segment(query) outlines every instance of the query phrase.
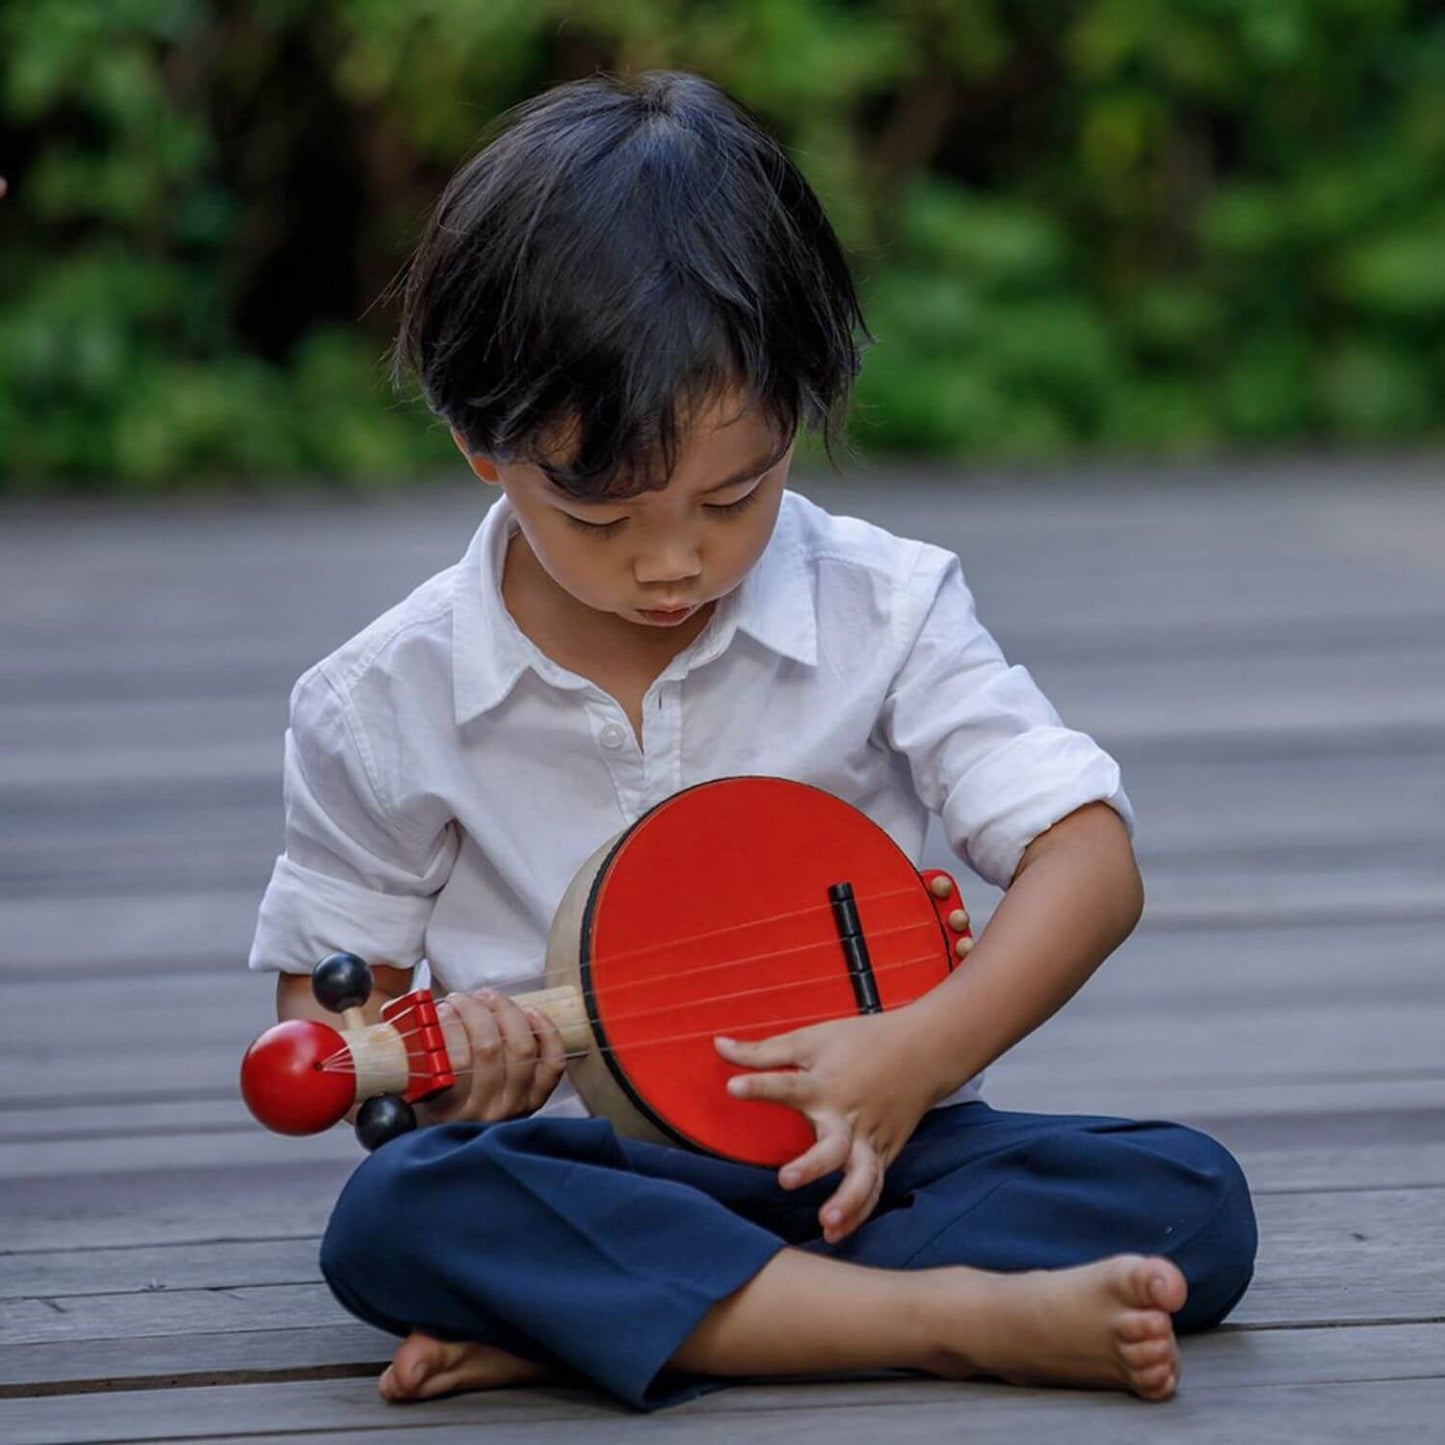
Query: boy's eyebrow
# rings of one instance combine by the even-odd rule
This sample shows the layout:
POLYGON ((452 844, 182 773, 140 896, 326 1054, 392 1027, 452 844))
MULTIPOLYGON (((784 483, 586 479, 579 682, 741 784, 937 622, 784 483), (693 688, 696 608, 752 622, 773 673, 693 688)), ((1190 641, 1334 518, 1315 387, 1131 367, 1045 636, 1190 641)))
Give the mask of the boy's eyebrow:
MULTIPOLYGON (((786 440, 770 452, 746 465, 727 478, 703 490, 697 495, 706 496, 755 478, 772 469, 786 453, 790 442, 786 440)), ((613 506, 630 501, 630 497, 577 498, 563 493, 571 504, 586 507, 598 507, 613 506)))
POLYGON ((747 465, 728 478, 704 490, 700 495, 709 495, 754 478, 771 469, 787 451, 787 442, 771 452, 747 465))

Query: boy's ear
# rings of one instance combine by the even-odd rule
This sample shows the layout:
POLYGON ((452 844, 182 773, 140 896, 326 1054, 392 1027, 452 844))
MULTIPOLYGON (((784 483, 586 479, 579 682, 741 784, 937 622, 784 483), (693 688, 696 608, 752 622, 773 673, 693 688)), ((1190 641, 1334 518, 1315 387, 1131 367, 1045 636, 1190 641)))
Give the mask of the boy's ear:
POLYGON ((493 485, 499 485, 499 477, 495 464, 483 455, 470 453, 464 439, 454 426, 451 431, 454 442, 476 476, 483 481, 493 485))

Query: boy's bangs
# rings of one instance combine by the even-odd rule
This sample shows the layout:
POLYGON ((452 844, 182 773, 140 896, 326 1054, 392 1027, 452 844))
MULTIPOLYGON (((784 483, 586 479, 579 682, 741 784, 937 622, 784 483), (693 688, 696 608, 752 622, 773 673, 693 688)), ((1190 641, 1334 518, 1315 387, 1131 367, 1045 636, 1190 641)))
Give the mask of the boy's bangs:
POLYGON ((767 358, 754 349, 711 347, 698 356, 687 355, 680 347, 640 347, 628 357, 607 356, 598 364, 578 366, 560 388, 567 398, 544 424, 520 440, 512 459, 535 464, 559 490, 580 500, 618 500, 667 486, 681 451, 702 417, 716 415, 713 425, 723 428, 755 410, 774 438, 779 456, 785 451, 801 420, 799 403, 768 369, 767 358), (577 378, 592 376, 600 383, 595 389, 583 389, 577 378))

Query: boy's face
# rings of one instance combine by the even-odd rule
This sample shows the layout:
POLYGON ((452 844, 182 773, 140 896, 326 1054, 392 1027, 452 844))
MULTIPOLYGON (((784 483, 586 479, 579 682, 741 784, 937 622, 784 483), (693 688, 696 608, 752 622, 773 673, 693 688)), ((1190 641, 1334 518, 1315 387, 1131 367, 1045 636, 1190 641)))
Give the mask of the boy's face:
POLYGON ((576 601, 645 629, 677 627, 737 586, 763 553, 774 528, 793 453, 791 438, 784 449, 756 407, 737 414, 736 399, 729 397, 701 409, 684 436, 668 486, 619 501, 579 502, 553 486, 539 466, 493 461, 467 453, 462 438, 453 435, 476 475, 505 490, 526 541, 549 577, 576 601))

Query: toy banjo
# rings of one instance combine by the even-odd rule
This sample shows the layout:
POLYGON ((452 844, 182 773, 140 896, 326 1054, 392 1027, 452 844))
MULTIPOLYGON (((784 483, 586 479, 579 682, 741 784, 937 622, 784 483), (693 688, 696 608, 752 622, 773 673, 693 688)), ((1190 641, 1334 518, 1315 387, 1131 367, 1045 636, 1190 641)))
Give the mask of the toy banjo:
MULTIPOLYGON (((904 1006, 934 988, 973 944, 954 880, 942 870, 918 871, 885 831, 856 809, 818 788, 779 779, 749 776, 704 783, 663 801, 587 860, 566 892, 553 920, 546 951, 546 989, 513 999, 550 1017, 563 1037, 571 1080, 584 1102, 624 1134, 682 1145, 738 1161, 777 1167, 813 1142, 805 1116, 782 1104, 734 1099, 726 1081, 741 1070, 719 1057, 712 1043, 717 1034, 750 1041, 813 1023, 904 1006)), ((369 1149, 416 1125, 412 1104, 450 1087, 470 1065, 469 1041, 459 1020, 440 1021, 428 989, 387 1002, 378 1024, 368 1025, 360 1009, 371 991, 370 970, 353 954, 334 954, 316 967, 312 990, 345 1024, 340 1032, 314 1020, 289 1020, 266 1031, 247 1052, 241 1070, 242 1095, 259 1121, 280 1133, 313 1134, 334 1125, 360 1099, 357 1134, 369 1149)))

